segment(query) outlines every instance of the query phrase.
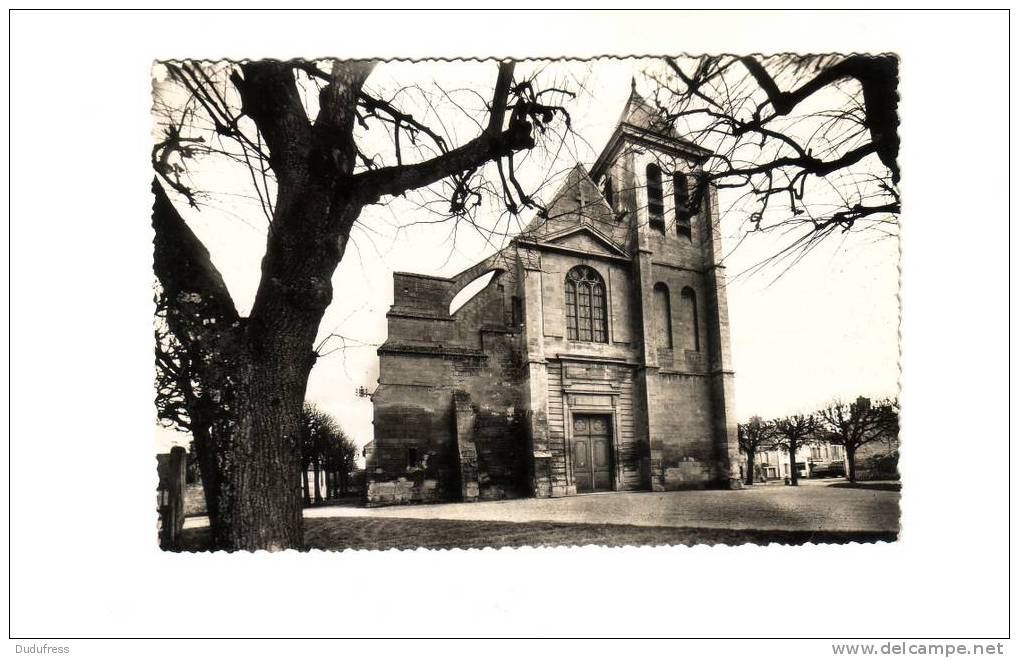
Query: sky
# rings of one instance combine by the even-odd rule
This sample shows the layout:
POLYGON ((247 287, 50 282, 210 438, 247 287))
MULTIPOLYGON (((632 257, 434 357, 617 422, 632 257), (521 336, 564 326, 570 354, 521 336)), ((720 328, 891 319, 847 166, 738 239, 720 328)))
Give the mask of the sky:
MULTIPOLYGON (((723 189, 719 195, 726 260, 737 417, 770 417, 813 410, 834 398, 896 396, 899 372, 898 239, 875 239, 873 234, 834 235, 788 270, 777 266, 747 274, 749 268, 784 246, 789 238, 770 233, 740 240, 743 213, 726 211, 736 195, 723 189)), ((461 226, 434 222, 436 216, 421 204, 433 198, 426 193, 364 209, 347 252, 333 277, 334 299, 320 326, 320 340, 335 332, 348 340, 327 339, 309 379, 307 399, 334 416, 360 447, 372 439, 371 399, 356 396, 358 386, 373 390, 379 377, 376 347, 386 339, 386 313, 392 301, 392 272, 407 271, 439 276, 456 275, 501 246, 461 226)), ((540 70, 541 79, 579 91, 567 105, 576 136, 557 149, 539 149, 519 163, 521 178, 549 199, 566 172, 578 162, 590 167, 613 130, 636 78, 637 90, 650 97, 652 84, 643 74, 655 64, 641 59, 559 63, 519 63, 518 75, 540 70)), ((264 251, 267 222, 254 196, 248 171, 212 157, 191 163, 191 179, 209 193, 198 212, 176 198, 178 210, 207 246, 243 315, 249 310, 259 278, 259 262, 264 251)), ((418 63, 381 63, 370 76, 367 88, 387 97, 396 97, 419 118, 440 126, 452 144, 461 144, 477 134, 475 119, 496 78, 492 62, 418 63), (428 113, 427 97, 439 116, 428 113)), ((363 150, 386 152, 389 136, 376 129, 361 135, 363 150)), ((157 441, 160 451, 173 443, 187 444, 188 435, 157 427, 157 441)), ((487 204, 479 210, 478 223, 489 225, 498 220, 498 209, 487 204)), ((305 101, 313 109, 312 94, 305 101)))

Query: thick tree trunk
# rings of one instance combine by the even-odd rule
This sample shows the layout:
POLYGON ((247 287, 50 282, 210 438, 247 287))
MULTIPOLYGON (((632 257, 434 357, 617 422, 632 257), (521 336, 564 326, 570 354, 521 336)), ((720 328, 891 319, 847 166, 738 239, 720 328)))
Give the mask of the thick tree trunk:
POLYGON ((793 442, 790 442, 789 447, 790 475, 790 484, 793 486, 798 486, 798 470, 796 466, 796 458, 797 444, 793 442))
POLYGON ((747 454, 747 470, 745 483, 748 485, 754 485, 754 471, 755 455, 755 451, 749 451, 747 454))
MULTIPOLYGON (((201 458, 212 493, 209 514, 216 548, 231 550, 277 550, 302 547, 299 428, 307 381, 314 359, 313 344, 321 318, 332 297, 330 278, 341 257, 345 241, 335 234, 297 240, 280 229, 270 233, 262 280, 250 319, 239 319, 207 252, 176 212, 157 183, 154 222, 156 230, 156 272, 169 300, 168 322, 176 334, 187 338, 197 376, 215 412, 201 458)), ((361 208, 357 206, 329 207, 333 196, 308 185, 281 185, 275 221, 282 225, 339 214, 351 224, 361 208)))
MULTIPOLYGON (((246 550, 299 548, 303 546, 301 490, 300 423, 308 376, 312 365, 311 338, 306 346, 300 346, 284 331, 282 336, 249 336, 250 351, 254 356, 248 369, 248 378, 227 464, 231 489, 229 534, 226 540, 229 548, 246 550)), ((317 331, 317 319, 310 331, 317 331)))
POLYGON ((158 181, 154 181, 155 270, 169 301, 168 321, 203 371, 196 374, 217 408, 210 441, 216 481, 213 533, 217 548, 232 550, 276 550, 302 547, 300 421, 308 377, 315 358, 313 348, 320 321, 333 296, 331 277, 344 254, 351 230, 364 205, 426 185, 535 145, 525 115, 512 115, 507 130, 502 131, 513 70, 512 63, 501 63, 488 128, 471 142, 420 163, 379 168, 353 175, 356 152, 353 135, 360 89, 375 64, 368 62, 334 63, 330 81, 320 91, 318 117, 310 123, 296 86, 292 62, 262 61, 244 63, 229 77, 241 96, 243 113, 254 121, 269 152, 269 163, 277 177, 278 189, 257 291, 248 319, 239 317, 223 281, 205 248, 169 202, 158 181))
POLYGON ((847 447, 846 449, 847 463, 847 475, 850 483, 856 483, 856 464, 855 455, 856 451, 854 447, 851 449, 847 447))

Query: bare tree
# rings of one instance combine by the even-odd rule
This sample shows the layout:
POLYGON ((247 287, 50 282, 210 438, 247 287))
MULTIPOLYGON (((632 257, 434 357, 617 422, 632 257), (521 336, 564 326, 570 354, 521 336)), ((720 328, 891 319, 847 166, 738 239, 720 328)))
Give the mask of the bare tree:
POLYGON ((796 466, 796 454, 799 448, 808 445, 816 439, 817 424, 816 419, 813 415, 796 414, 772 421, 774 432, 772 443, 774 447, 784 449, 788 454, 790 466, 790 484, 794 486, 798 485, 798 472, 796 466))
POLYGON ((525 193, 516 176, 515 155, 534 148, 560 118, 569 123, 560 99, 570 98, 565 90, 541 88, 533 78, 515 79, 513 62, 498 63, 495 85, 472 138, 458 146, 386 98, 371 94, 366 83, 376 63, 365 61, 252 61, 214 64, 185 61, 163 63, 169 81, 156 89, 155 107, 162 133, 152 151, 156 275, 165 296, 165 323, 187 353, 191 379, 217 409, 204 441, 195 441, 209 495, 209 515, 216 548, 281 550, 302 546, 300 427, 308 376, 317 356, 312 346, 325 310, 335 295, 330 279, 346 251, 352 231, 364 207, 416 189, 441 184, 448 193, 447 216, 465 216, 476 203, 494 167, 496 184, 515 201, 514 209, 533 207, 533 195, 525 193), (192 181, 189 165, 196 158, 210 155, 228 158, 247 167, 268 227, 260 281, 250 313, 242 317, 203 243, 183 219, 166 190, 198 208, 202 199, 201 183, 192 181), (390 160, 362 151, 356 134, 374 123, 393 135, 390 160))
POLYGON ((196 368, 192 361, 200 352, 189 348, 190 339, 187 333, 179 335, 172 330, 167 316, 168 302, 165 294, 157 287, 155 295, 156 309, 154 327, 155 347, 157 420, 160 425, 190 434, 192 438, 188 452, 188 474, 191 479, 196 470, 200 473, 207 506, 214 506, 219 489, 213 453, 209 448, 214 421, 220 414, 218 405, 212 398, 212 392, 204 390, 196 374, 196 368))
POLYGON ((316 504, 323 502, 320 473, 338 474, 343 481, 347 479, 339 472, 345 468, 348 476, 356 455, 356 447, 333 417, 312 403, 305 403, 302 413, 301 442, 302 474, 305 505, 310 505, 313 499, 316 504), (313 471, 315 481, 310 488, 307 473, 310 467, 313 471))
POLYGON ((312 403, 305 403, 302 413, 301 442, 302 485, 305 505, 311 505, 313 501, 317 504, 328 498, 336 497, 335 494, 345 492, 351 471, 356 467, 357 447, 332 416, 312 403), (321 488, 321 474, 325 474, 327 490, 324 497, 321 488), (309 468, 313 471, 314 482, 309 484, 308 475, 309 468), (336 487, 340 491, 329 491, 336 487))
POLYGON ((755 457, 759 451, 766 450, 772 447, 776 431, 773 423, 764 421, 758 416, 754 416, 745 423, 737 424, 739 447, 747 457, 747 471, 745 477, 745 484, 750 485, 754 484, 755 457))
POLYGON ((890 400, 883 400, 873 403, 870 399, 861 396, 854 402, 847 404, 836 399, 818 412, 818 419, 823 438, 830 443, 843 446, 846 452, 848 465, 847 475, 850 482, 856 482, 856 455, 859 448, 872 442, 893 440, 898 434, 898 413, 897 404, 890 400))
POLYGON ((339 427, 338 431, 329 437, 322 456, 323 469, 332 476, 327 480, 328 491, 327 498, 335 498, 349 493, 352 473, 356 470, 357 466, 356 460, 358 452, 357 447, 353 440, 339 427))
POLYGON ((665 58, 663 69, 648 72, 657 81, 656 106, 662 123, 675 126, 678 133, 711 152, 705 163, 705 179, 719 187, 742 191, 732 206, 745 212, 745 231, 788 231, 793 238, 777 257, 795 262, 830 233, 864 229, 894 235, 899 210, 898 59, 893 55, 806 55, 784 54, 769 56, 705 56, 693 58, 665 58))

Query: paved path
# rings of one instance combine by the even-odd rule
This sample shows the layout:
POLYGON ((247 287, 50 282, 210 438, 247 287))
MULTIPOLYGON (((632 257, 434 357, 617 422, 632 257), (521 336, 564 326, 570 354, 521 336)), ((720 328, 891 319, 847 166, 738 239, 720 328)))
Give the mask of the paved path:
POLYGON ((596 494, 554 499, 524 499, 490 502, 399 506, 379 508, 344 506, 310 508, 304 511, 305 518, 338 517, 361 517, 507 521, 514 522, 537 521, 655 526, 750 529, 877 531, 897 531, 899 527, 899 492, 833 487, 813 483, 799 487, 760 486, 734 491, 692 491, 657 493, 645 492, 596 494))

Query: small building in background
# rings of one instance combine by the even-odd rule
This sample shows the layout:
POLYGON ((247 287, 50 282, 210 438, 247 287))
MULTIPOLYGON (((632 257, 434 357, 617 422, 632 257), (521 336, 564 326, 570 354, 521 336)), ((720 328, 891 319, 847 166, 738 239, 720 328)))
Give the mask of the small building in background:
MULTIPOLYGON (((827 443, 818 443, 800 447, 797 451, 795 459, 795 467, 800 478, 833 477, 844 476, 846 472, 845 451, 841 446, 827 443)), ((782 448, 758 452, 755 456, 755 481, 760 482, 785 479, 791 476, 792 468, 787 451, 782 448)), ((741 455, 742 469, 746 469, 747 460, 745 455, 741 455)))

